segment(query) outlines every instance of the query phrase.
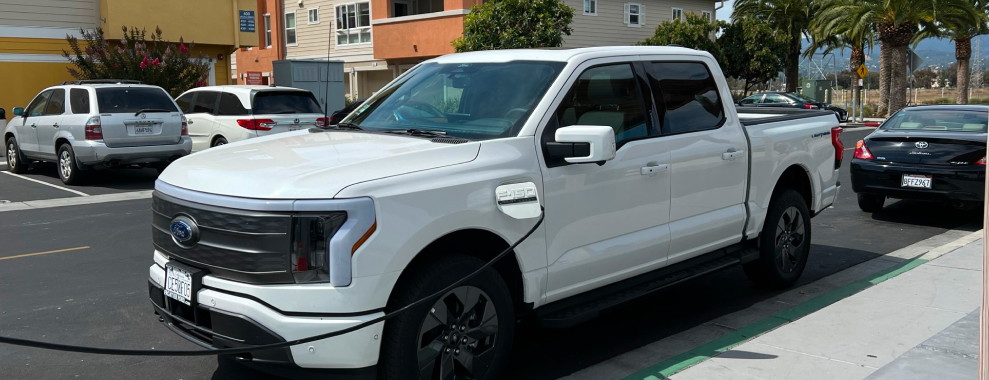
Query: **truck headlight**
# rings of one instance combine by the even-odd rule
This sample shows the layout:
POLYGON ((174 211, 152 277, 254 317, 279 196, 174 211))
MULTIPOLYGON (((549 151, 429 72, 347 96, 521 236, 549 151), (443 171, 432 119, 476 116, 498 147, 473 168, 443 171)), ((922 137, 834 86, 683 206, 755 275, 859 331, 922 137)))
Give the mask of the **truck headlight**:
POLYGON ((373 199, 369 198, 353 198, 322 201, 296 201, 295 210, 301 213, 293 216, 290 264, 295 283, 324 283, 328 282, 334 286, 349 286, 352 280, 352 259, 359 249, 375 232, 377 226, 373 199))
POLYGON ((330 282, 330 240, 337 232, 347 219, 346 213, 339 212, 321 216, 300 216, 293 218, 291 258, 291 268, 296 283, 330 282))

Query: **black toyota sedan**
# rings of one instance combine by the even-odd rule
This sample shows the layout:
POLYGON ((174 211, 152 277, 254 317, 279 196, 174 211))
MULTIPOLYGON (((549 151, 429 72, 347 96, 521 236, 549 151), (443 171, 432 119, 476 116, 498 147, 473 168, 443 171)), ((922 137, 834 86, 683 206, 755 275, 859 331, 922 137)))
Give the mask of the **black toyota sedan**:
POLYGON ((831 104, 817 101, 799 94, 782 92, 765 92, 753 94, 739 100, 738 105, 744 107, 780 107, 810 109, 816 109, 829 110, 835 113, 840 122, 847 122, 847 111, 844 109, 831 104))
POLYGON ((983 202, 986 162, 987 126, 989 122, 989 105, 937 105, 907 107, 890 117, 875 131, 857 142, 851 163, 852 189, 856 192, 860 209, 866 212, 876 212, 881 210, 887 197, 892 198, 948 202, 952 207, 963 208, 983 202))

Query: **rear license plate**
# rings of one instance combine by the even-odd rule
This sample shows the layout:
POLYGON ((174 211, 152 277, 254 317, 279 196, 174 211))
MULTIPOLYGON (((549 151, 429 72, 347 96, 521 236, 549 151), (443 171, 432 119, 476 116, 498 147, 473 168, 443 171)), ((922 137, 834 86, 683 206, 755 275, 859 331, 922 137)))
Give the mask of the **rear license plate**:
POLYGON ((152 126, 135 126, 134 129, 134 134, 137 135, 149 135, 154 133, 154 130, 152 126))
POLYGON ((164 290, 164 294, 168 297, 176 300, 191 306, 193 280, 192 279, 192 274, 184 269, 170 265, 166 265, 166 272, 164 290))
POLYGON ((901 187, 919 188, 932 189, 932 176, 928 175, 905 175, 907 174, 903 175, 902 174, 901 187))

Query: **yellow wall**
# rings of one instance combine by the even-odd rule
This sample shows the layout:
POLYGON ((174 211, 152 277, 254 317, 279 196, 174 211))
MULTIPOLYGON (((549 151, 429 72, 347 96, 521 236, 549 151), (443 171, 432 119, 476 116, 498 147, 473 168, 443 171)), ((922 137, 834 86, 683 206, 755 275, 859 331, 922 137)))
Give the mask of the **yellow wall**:
POLYGON ((258 32, 262 30, 259 20, 261 16, 257 14, 257 0, 178 0, 156 1, 114 0, 100 0, 100 16, 102 21, 101 26, 109 38, 122 38, 122 26, 134 26, 152 31, 158 26, 162 29, 164 39, 176 42, 181 36, 186 41, 191 41, 202 44, 226 45, 255 46, 258 42, 258 32), (239 32, 239 10, 255 11, 255 32, 239 32))
POLYGON ((25 107, 35 95, 45 88, 73 78, 67 73, 68 63, 9 62, 0 62, 0 73, 6 73, 2 80, 3 84, 0 93, 0 107, 5 109, 8 120, 13 117, 12 108, 17 107, 25 107))

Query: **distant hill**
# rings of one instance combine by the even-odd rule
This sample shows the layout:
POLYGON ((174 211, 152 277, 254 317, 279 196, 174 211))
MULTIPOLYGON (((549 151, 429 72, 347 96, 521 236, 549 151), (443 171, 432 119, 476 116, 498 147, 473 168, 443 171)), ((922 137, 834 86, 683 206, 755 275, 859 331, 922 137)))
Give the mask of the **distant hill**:
MULTIPOLYGON (((927 39, 920 42, 914 51, 923 60, 919 68, 930 66, 936 68, 944 68, 956 61, 954 54, 955 46, 952 40, 927 39)), ((834 57, 828 56, 815 55, 813 62, 806 60, 801 61, 801 73, 805 75, 819 74, 821 70, 827 73, 845 70, 849 67, 848 63, 850 52, 849 48, 843 51, 839 50, 834 52, 834 57)), ((979 63, 983 70, 989 69, 989 35, 982 35, 973 40, 972 66, 974 70, 979 63), (981 52, 977 47, 977 42, 981 42, 981 52), (976 59, 981 59, 977 64, 976 59)), ((879 45, 876 45, 871 52, 867 52, 866 66, 872 71, 878 71, 879 57, 879 45)))

